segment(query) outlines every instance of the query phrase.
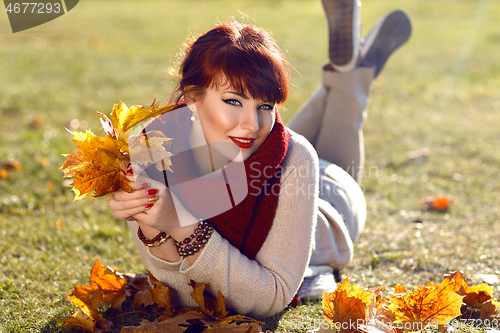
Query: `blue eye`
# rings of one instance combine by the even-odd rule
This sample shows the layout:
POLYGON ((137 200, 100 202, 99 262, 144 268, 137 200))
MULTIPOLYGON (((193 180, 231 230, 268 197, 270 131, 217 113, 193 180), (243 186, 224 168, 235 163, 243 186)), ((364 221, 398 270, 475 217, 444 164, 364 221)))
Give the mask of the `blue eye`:
POLYGON ((259 106, 259 110, 260 109, 271 111, 274 109, 274 106, 267 104, 263 104, 259 106))
POLYGON ((241 106, 241 104, 238 100, 234 99, 227 99, 225 100, 223 99, 224 102, 231 105, 237 106, 241 106))

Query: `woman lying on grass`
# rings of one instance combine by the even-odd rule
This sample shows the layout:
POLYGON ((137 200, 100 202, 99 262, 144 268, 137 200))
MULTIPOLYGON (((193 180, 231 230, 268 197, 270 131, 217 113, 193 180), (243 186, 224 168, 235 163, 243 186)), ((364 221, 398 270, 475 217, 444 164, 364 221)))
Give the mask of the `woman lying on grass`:
MULTIPOLYGON (((186 197, 206 196, 207 188, 185 190, 190 194, 181 198, 173 194, 171 179, 163 184, 149 174, 133 178, 133 193, 115 192, 108 201, 116 218, 129 221, 129 227, 147 268, 155 277, 171 288, 175 305, 196 306, 191 296, 190 280, 207 283, 206 290, 216 296, 219 290, 225 298, 228 309, 244 314, 262 318, 273 315, 283 310, 297 293, 304 298, 320 298, 322 290, 332 292, 336 286, 331 270, 345 267, 352 258, 352 243, 358 236, 364 224, 366 213, 364 197, 354 178, 339 167, 350 170, 355 178, 363 159, 361 131, 369 88, 374 72, 373 65, 341 73, 327 66, 323 71, 323 85, 298 114, 287 129, 282 121, 277 109, 286 101, 289 90, 287 61, 271 36, 259 28, 234 21, 214 27, 189 44, 179 71, 180 81, 172 99, 191 116, 172 123, 183 133, 192 134, 198 117, 210 154, 214 154, 218 143, 237 149, 244 162, 246 195, 238 200, 233 192, 231 208, 202 219, 203 214, 186 197), (342 89, 344 101, 340 103, 334 100, 342 89), (335 139, 342 132, 348 142, 335 139)), ((181 165, 174 154, 171 175, 186 174, 184 168, 190 169, 194 163, 181 165)), ((237 187, 231 182, 228 192, 237 191, 237 187)), ((161 129, 161 124, 147 128, 161 129)), ((201 161, 193 152, 194 161, 201 161)))

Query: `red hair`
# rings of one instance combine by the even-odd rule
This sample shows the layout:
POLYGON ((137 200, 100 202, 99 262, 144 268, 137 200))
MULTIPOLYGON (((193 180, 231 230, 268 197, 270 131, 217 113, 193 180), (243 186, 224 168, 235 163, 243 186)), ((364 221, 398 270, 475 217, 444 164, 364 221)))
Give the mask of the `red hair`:
POLYGON ((208 87, 214 88, 228 84, 240 94, 249 94, 253 98, 279 104, 285 103, 289 93, 288 70, 289 65, 274 39, 268 33, 257 27, 233 21, 219 25, 206 32, 194 41, 188 44, 184 59, 179 69, 179 75, 181 79, 174 93, 175 98, 177 103, 187 95, 199 96, 203 94, 208 87))

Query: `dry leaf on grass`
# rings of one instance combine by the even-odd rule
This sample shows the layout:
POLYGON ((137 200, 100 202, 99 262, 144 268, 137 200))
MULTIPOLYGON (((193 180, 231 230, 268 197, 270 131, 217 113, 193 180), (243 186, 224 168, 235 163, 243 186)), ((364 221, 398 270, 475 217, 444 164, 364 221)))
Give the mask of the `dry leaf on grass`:
POLYGON ((398 284, 394 286, 395 292, 394 290, 395 294, 400 294, 405 293, 407 292, 405 288, 401 285, 398 285, 398 284))
POLYGON ((333 292, 329 294, 323 292, 323 297, 322 301, 325 319, 341 328, 341 332, 345 333, 357 330, 357 325, 366 319, 366 311, 371 302, 372 297, 372 293, 361 288, 355 284, 351 285, 347 277, 342 283, 338 285, 337 289, 333 292))
POLYGON ((141 326, 126 326, 121 329, 120 333, 156 333, 160 332, 177 333, 181 333, 185 331, 188 327, 182 327, 174 322, 163 322, 159 323, 155 322, 152 323, 145 321, 141 323, 141 326))
POLYGON ((490 319, 500 305, 492 296, 493 288, 486 284, 475 286, 469 286, 462 273, 459 271, 445 275, 440 285, 430 282, 412 291, 408 291, 401 285, 394 285, 394 294, 382 298, 380 292, 383 287, 364 290, 355 285, 351 286, 347 279, 338 286, 336 291, 330 294, 323 293, 323 308, 325 317, 343 332, 349 332, 356 330, 375 333, 388 332, 400 332, 404 330, 421 330, 426 327, 437 327, 442 329, 449 325, 453 319, 460 318, 465 312, 469 318, 473 308, 482 320, 490 319), (352 325, 352 323, 359 323, 365 320, 362 325, 352 325), (366 310, 367 302, 371 302, 366 310), (343 328, 342 323, 347 323, 343 328), (368 294, 371 290, 374 294, 368 294))
POLYGON ((43 115, 39 115, 37 116, 29 122, 29 126, 32 128, 37 128, 41 126, 45 123, 45 119, 43 115))
POLYGON ((495 307, 500 307, 500 304, 493 297, 494 288, 485 283, 480 285, 469 286, 467 281, 464 276, 460 271, 453 273, 444 275, 443 285, 446 281, 448 284, 447 288, 449 288, 463 297, 464 295, 462 313, 473 310, 482 309, 482 306, 488 302, 495 307))
POLYGON ((10 174, 7 170, 3 169, 0 169, 0 177, 4 179, 6 179, 10 178, 10 174))
POLYGON ((100 307, 106 305, 111 305, 117 309, 121 309, 121 305, 125 299, 127 295, 126 287, 127 283, 126 279, 119 273, 111 268, 102 266, 97 259, 91 271, 91 286, 75 286, 71 295, 83 300, 90 294, 98 292, 101 298, 101 303, 97 304, 93 304, 93 307, 100 307))
POLYGON ((79 327, 87 330, 91 332, 96 332, 96 329, 105 331, 108 329, 105 319, 97 309, 102 303, 102 290, 92 290, 87 293, 81 298, 74 295, 67 297, 76 305, 80 308, 72 317, 59 319, 64 323, 63 328, 79 327))
POLYGON ((142 289, 136 292, 134 296, 134 303, 137 308, 141 308, 143 309, 148 306, 154 304, 157 310, 161 313, 164 318, 169 318, 173 315, 173 311, 171 293, 169 288, 159 281, 148 271, 148 284, 142 284, 142 289))
POLYGON ((444 292, 434 287, 422 286, 413 291, 399 297, 394 295, 390 299, 389 309, 395 316, 395 323, 412 323, 422 324, 422 326, 414 326, 413 331, 417 327, 424 327, 429 324, 438 322, 440 325, 444 325, 452 319, 460 315, 460 311, 463 297, 452 291, 444 292))
POLYGON ((456 271, 456 272, 443 275, 443 281, 440 286, 441 286, 442 291, 451 291, 456 292, 458 293, 462 288, 466 288, 468 284, 468 283, 465 279, 463 273, 459 271, 456 271))
POLYGON ((59 319, 65 324, 61 328, 71 328, 75 327, 79 328, 84 329, 90 332, 95 332, 96 324, 97 321, 96 316, 101 316, 100 313, 94 314, 96 313, 90 313, 89 309, 85 310, 80 309, 74 313, 72 317, 59 319))
POLYGON ((483 322, 488 319, 493 315, 496 313, 496 307, 500 307, 500 303, 493 300, 489 300, 482 305, 479 317, 483 322))
POLYGON ((0 168, 7 170, 20 170, 22 169, 22 165, 20 162, 12 160, 8 160, 10 161, 4 161, 0 162, 0 168))
POLYGON ((193 281, 191 281, 191 285, 194 289, 191 296, 195 301, 203 312, 204 313, 210 316, 221 319, 225 318, 227 316, 228 312, 225 305, 225 299, 218 290, 218 297, 216 298, 209 294, 204 292, 205 288, 205 283, 201 283, 197 284, 193 281))
POLYGON ((471 286, 471 287, 467 286, 464 290, 459 291, 460 294, 465 295, 464 302, 467 306, 472 307, 478 307, 480 308, 482 304, 489 300, 493 299, 493 292, 494 288, 485 283, 480 285, 471 286))
POLYGON ((9 161, 4 161, 0 162, 0 178, 7 179, 11 178, 11 173, 8 171, 16 170, 20 170, 22 169, 22 165, 20 162, 11 160, 9 161))
POLYGON ((436 211, 443 212, 447 211, 451 206, 454 203, 455 199, 451 199, 445 196, 437 196, 439 197, 431 198, 426 198, 425 201, 425 206, 426 204, 428 210, 432 211, 436 211))
POLYGON ((91 270, 91 286, 76 286, 71 295, 67 297, 80 308, 72 317, 60 319, 64 323, 63 327, 78 327, 94 333, 106 331, 114 323, 107 319, 97 310, 106 305, 111 305, 120 311, 124 301, 128 299, 128 304, 133 304, 138 311, 129 312, 130 314, 142 312, 148 307, 147 312, 157 317, 153 322, 143 319, 140 326, 130 326, 122 327, 122 332, 183 332, 190 326, 196 326, 204 332, 246 332, 251 333, 260 332, 260 327, 262 323, 249 317, 237 315, 228 317, 224 298, 219 291, 217 299, 205 291, 205 283, 197 283, 190 281, 194 291, 191 295, 200 306, 196 308, 182 307, 173 308, 170 289, 148 272, 148 275, 124 276, 109 268, 102 266, 98 259, 91 270))

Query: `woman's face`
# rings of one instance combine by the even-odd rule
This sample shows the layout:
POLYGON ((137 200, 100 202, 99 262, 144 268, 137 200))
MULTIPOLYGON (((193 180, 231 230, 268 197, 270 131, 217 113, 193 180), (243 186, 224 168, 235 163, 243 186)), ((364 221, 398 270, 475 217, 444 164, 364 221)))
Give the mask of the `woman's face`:
POLYGON ((219 142, 223 142, 232 143, 241 150, 244 160, 248 159, 263 143, 272 129, 275 122, 275 112, 274 103, 268 101, 253 99, 249 94, 240 94, 228 85, 215 88, 207 88, 204 95, 199 98, 195 101, 196 109, 199 116, 205 138, 208 143, 219 142))

